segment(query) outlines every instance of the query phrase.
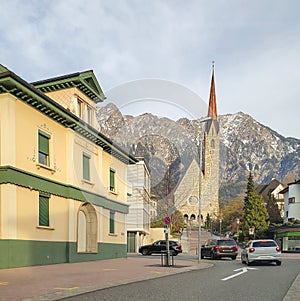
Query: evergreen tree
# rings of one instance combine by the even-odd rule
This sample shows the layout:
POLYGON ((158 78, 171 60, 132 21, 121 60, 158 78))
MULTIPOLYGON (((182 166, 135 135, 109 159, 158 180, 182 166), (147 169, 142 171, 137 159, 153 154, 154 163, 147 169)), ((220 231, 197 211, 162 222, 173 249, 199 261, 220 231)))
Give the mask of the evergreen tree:
POLYGON ((249 229, 254 227, 254 237, 262 237, 268 228, 269 224, 269 216, 265 205, 262 196, 258 195, 255 190, 254 185, 253 177, 251 171, 250 173, 247 185, 247 190, 246 195, 244 200, 243 221, 242 228, 244 237, 249 235, 249 229))

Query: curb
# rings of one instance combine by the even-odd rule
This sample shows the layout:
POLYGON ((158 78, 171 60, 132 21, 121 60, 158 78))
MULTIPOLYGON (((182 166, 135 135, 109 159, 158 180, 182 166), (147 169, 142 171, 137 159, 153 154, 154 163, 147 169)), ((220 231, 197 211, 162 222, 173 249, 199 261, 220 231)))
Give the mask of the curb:
POLYGON ((289 289, 283 300, 284 301, 297 301, 299 300, 300 292, 300 272, 289 289))

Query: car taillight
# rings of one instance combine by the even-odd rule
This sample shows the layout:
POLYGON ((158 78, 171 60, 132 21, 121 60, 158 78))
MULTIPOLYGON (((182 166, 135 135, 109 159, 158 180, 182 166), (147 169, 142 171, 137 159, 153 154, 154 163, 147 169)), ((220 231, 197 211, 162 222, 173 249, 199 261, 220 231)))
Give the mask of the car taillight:
POLYGON ((181 249, 181 246, 176 246, 175 249, 181 249))
POLYGON ((276 247, 276 251, 279 252, 281 251, 281 248, 280 247, 276 247))
POLYGON ((233 247, 234 250, 238 250, 238 246, 236 245, 234 246, 233 247))
POLYGON ((249 251, 251 253, 255 251, 255 248, 250 248, 249 251))
POLYGON ((214 248, 215 250, 222 249, 222 246, 216 245, 214 248))

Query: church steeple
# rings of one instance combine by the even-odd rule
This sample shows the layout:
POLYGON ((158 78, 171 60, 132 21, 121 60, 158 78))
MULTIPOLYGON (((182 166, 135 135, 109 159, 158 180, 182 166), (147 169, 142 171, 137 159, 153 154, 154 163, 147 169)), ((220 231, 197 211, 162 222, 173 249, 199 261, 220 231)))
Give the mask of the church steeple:
POLYGON ((215 89, 214 74, 214 62, 213 60, 212 71, 212 75, 210 91, 209 105, 208 112, 208 117, 212 118, 214 120, 218 119, 217 118, 217 114, 216 97, 215 89))

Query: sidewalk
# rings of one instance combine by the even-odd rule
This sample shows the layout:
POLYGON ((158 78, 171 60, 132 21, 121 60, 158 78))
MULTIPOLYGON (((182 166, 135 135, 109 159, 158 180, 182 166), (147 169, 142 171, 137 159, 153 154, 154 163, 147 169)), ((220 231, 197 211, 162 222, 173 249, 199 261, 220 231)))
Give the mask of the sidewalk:
POLYGON ((44 300, 58 300, 64 297, 76 295, 87 292, 114 286, 153 278, 162 277, 167 275, 189 271, 195 269, 207 268, 213 265, 202 261, 199 265, 197 260, 175 260, 174 266, 168 267, 161 266, 161 260, 160 256, 154 256, 148 257, 142 256, 125 258, 77 263, 60 264, 41 266, 26 267, 0 270, 0 301, 31 300, 31 301, 44 300))
MULTIPOLYGON (((165 267, 161 266, 161 260, 160 256, 129 256, 128 258, 124 258, 76 263, 60 264, 28 267, 9 269, 0 269, 0 301, 13 301, 20 300, 29 301, 59 300, 65 297, 77 295, 88 292, 124 284, 185 272, 197 269, 210 268, 214 264, 202 260, 199 265, 196 257, 192 261, 189 257, 179 259, 175 258, 175 265, 170 267, 165 267)), ((299 300, 300 292, 300 272, 287 293, 283 301, 294 301, 299 300)), ((283 254, 283 258, 291 258, 298 262, 300 258, 300 254, 283 254)))

